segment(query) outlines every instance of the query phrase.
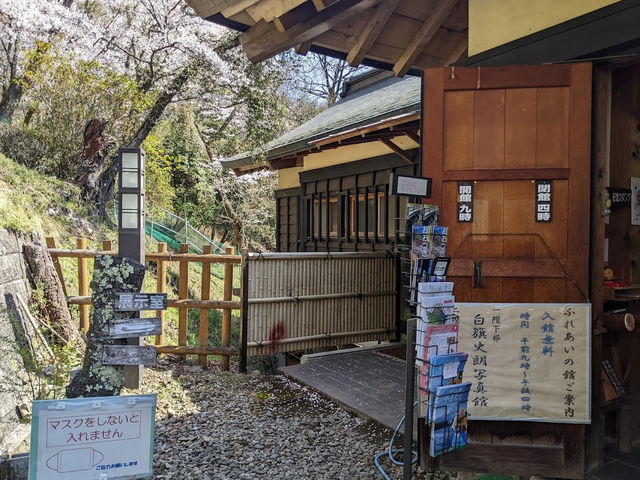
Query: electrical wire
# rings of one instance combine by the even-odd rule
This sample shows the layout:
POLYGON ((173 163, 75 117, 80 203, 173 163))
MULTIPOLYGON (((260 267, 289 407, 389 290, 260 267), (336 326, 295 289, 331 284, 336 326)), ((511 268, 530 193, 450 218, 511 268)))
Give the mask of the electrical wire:
MULTIPOLYGON (((393 454, 404 454, 404 449, 394 449, 393 446, 396 437, 405 421, 406 416, 403 416, 396 428, 390 441, 388 450, 379 453, 374 459, 374 463, 385 480, 392 480, 391 478, 380 463, 380 459, 386 455, 387 455, 392 463, 399 466, 403 466, 404 462, 395 459, 393 454)), ((416 451, 412 449, 412 458, 411 465, 416 464, 418 460, 418 455, 416 451)), ((417 402, 414 402, 413 407, 417 406, 417 402)))

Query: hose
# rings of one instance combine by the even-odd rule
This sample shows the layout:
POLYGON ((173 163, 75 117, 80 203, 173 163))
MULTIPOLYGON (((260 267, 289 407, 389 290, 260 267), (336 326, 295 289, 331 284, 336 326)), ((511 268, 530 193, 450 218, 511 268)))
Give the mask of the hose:
MULTIPOLYGON (((396 437, 405 421, 406 416, 403 416, 396 428, 390 441, 388 450, 382 452, 376 455, 374 462, 379 471, 385 480, 392 480, 387 473, 384 468, 380 463, 380 459, 386 455, 387 455, 392 463, 399 466, 403 466, 404 462, 395 459, 393 454, 403 454, 405 449, 394 449, 393 446, 396 437)), ((412 449, 412 458, 411 465, 416 464, 418 460, 418 455, 416 451, 412 449)), ((418 404, 415 401, 414 407, 418 404)))

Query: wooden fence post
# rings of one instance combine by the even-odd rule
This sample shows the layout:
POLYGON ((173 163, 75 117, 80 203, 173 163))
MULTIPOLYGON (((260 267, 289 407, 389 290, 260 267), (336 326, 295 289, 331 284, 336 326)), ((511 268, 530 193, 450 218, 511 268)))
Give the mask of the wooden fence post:
MULTIPOLYGON (((88 262, 87 258, 78 257, 77 261, 78 263, 78 296, 88 296, 89 292, 88 271, 88 262)), ((90 305, 79 305, 80 319, 80 327, 83 332, 87 334, 89 327, 89 319, 90 305)), ((77 238, 76 245, 79 250, 86 250, 87 243, 85 238, 77 238)))
MULTIPOLYGON (((167 293, 167 261, 162 259, 157 261, 157 293, 167 293)), ((155 342, 157 346, 164 344, 164 331, 165 311, 161 310, 156 312, 156 315, 161 319, 162 327, 162 332, 160 335, 156 335, 155 342)), ((167 243, 163 242, 158 242, 158 253, 167 253, 167 243)))
POLYGON ((248 323, 248 249, 242 249, 241 253, 242 257, 241 266, 241 300, 242 304, 241 313, 240 331, 239 352, 239 373, 247 373, 247 333, 248 323))
MULTIPOLYGON (((202 267, 201 290, 201 300, 210 300, 211 267, 210 261, 202 260, 202 267)), ((209 314, 209 308, 200 308, 199 344, 202 348, 208 346, 209 314)), ((206 367, 207 363, 207 355, 198 355, 198 362, 202 367, 206 367)), ((203 249, 203 254, 212 254, 212 249, 210 245, 206 245, 203 249)), ((228 357, 222 357, 223 359, 228 357)))
MULTIPOLYGON (((233 283, 233 264, 226 261, 224 269, 224 283, 223 300, 228 301, 232 301, 233 283)), ((231 319, 231 308, 224 308, 222 316, 222 336, 221 347, 230 347, 231 319)), ((230 362, 229 356, 221 356, 221 368, 224 372, 229 370, 230 362)), ((234 255, 234 247, 226 247, 226 255, 234 255)))
MULTIPOLYGON (((61 284, 65 297, 68 296, 64 279, 60 263, 58 257, 55 255, 51 255, 53 263, 61 284)), ((49 249, 56 249, 55 239, 52 237, 46 237, 46 244, 49 249)))
MULTIPOLYGON (((189 265, 188 261, 183 259, 179 263, 179 300, 184 300, 188 299, 188 281, 189 265)), ((185 306, 179 306, 178 346, 187 346, 188 315, 188 308, 185 306)), ((180 246, 180 253, 188 253, 189 244, 183 242, 180 246)), ((187 357, 184 355, 178 356, 183 360, 187 357)))
POLYGON ((102 250, 105 251, 112 251, 112 241, 110 240, 106 240, 102 242, 102 250))

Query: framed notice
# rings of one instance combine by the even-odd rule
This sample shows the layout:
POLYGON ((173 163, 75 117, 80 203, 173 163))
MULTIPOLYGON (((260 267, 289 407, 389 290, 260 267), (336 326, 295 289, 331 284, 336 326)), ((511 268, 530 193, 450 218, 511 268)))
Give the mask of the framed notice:
POLYGON ((390 177, 391 194, 395 195, 416 197, 429 198, 431 197, 431 185, 432 179, 430 178, 400 175, 391 172, 390 177))
POLYGON ((471 420, 511 420, 590 424, 591 372, 591 347, 590 343, 591 304, 495 304, 457 303, 455 311, 459 318, 458 351, 470 354, 462 380, 472 382, 468 406, 469 415, 471 420))
POLYGON ((80 480, 110 478, 141 478, 152 476, 152 468, 156 399, 156 395, 139 395, 135 396, 102 397, 38 401, 33 402, 29 480, 80 480))

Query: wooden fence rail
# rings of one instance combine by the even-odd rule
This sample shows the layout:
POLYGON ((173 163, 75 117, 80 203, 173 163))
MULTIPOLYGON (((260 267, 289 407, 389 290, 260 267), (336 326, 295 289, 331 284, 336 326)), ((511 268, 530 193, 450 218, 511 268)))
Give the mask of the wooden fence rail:
MULTIPOLYGON (((165 345, 164 323, 165 311, 154 312, 163 320, 163 332, 155 338, 157 353, 175 354, 183 358, 187 355, 198 355, 198 360, 202 367, 206 365, 208 355, 221 355, 221 368, 229 371, 229 356, 238 355, 238 349, 230 346, 231 310, 242 310, 242 301, 233 301, 233 264, 242 264, 242 257, 233 254, 233 248, 227 248, 225 255, 211 254, 211 247, 204 247, 203 254, 188 254, 188 244, 181 244, 180 253, 168 252, 166 243, 160 242, 158 246, 158 252, 145 252, 146 261, 157 261, 157 272, 156 293, 167 293, 167 262, 179 262, 179 289, 178 298, 168 299, 167 304, 168 308, 177 308, 179 312, 178 346, 165 345), (222 346, 208 346, 209 313, 211 309, 222 309, 222 346), (224 263, 224 286, 223 299, 210 299, 211 279, 211 263, 224 263), (189 263, 202 263, 202 270, 200 299, 190 299, 188 289, 189 263), (200 309, 199 346, 187 346, 188 314, 189 307, 200 309)), ((80 328, 86 333, 89 328, 89 311, 92 299, 89 293, 88 260, 99 255, 118 255, 113 249, 111 241, 102 242, 102 250, 87 250, 85 238, 77 238, 76 249, 66 249, 56 248, 55 239, 48 237, 46 242, 57 272, 66 294, 68 304, 79 305, 80 317, 80 328), (77 262, 78 278, 78 295, 67 295, 59 258, 75 258, 77 262)))

